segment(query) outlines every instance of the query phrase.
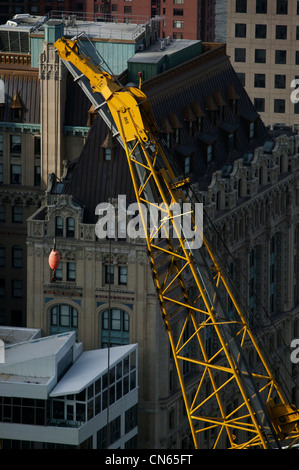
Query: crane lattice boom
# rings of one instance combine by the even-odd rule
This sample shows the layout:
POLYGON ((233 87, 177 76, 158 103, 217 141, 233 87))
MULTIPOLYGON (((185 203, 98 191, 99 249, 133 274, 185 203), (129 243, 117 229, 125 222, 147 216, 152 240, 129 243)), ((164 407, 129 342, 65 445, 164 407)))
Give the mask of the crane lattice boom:
MULTIPOLYGON (((296 439, 299 435, 298 421, 299 413, 295 407, 287 403, 252 333, 247 320, 236 299, 223 267, 202 232, 202 246, 196 249, 188 242, 178 218, 173 216, 172 205, 188 202, 183 189, 186 181, 175 174, 163 143, 146 95, 136 87, 122 87, 115 83, 110 74, 94 66, 89 59, 79 52, 77 41, 61 38, 54 44, 62 60, 68 67, 68 62, 89 81, 92 91, 101 95, 117 130, 124 148, 138 205, 149 208, 156 206, 163 207, 160 223, 153 233, 144 217, 143 223, 151 269, 164 323, 166 327, 185 405, 195 448, 199 447, 200 437, 206 430, 212 430, 214 437, 213 448, 280 447, 283 440, 287 438, 296 439), (254 370, 247 364, 246 351, 251 348, 255 350, 258 361, 254 370), (226 400, 237 389, 238 399, 234 407, 227 407, 226 400), (190 400, 189 393, 190 383, 196 384, 196 391, 190 400), (228 314, 227 306, 228 301, 233 306, 228 314)), ((193 211, 193 230, 197 229, 195 216, 193 211)))

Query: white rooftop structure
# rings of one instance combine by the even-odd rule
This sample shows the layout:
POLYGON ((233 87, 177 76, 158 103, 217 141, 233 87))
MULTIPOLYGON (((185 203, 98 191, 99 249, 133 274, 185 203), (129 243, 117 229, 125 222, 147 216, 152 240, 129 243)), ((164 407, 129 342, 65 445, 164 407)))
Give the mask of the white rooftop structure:
POLYGON ((7 345, 11 344, 18 343, 35 339, 41 336, 41 330, 33 328, 27 328, 7 326, 0 326, 0 339, 7 345))
MULTIPOLYGON (((18 337, 30 339, 18 343, 11 342, 5 346, 5 362, 0 364, 0 421, 2 448, 52 448, 58 445, 63 447, 102 448, 123 448, 136 446, 138 429, 137 424, 138 389, 138 344, 133 344, 83 352, 83 343, 77 343, 75 332, 67 332, 40 338, 40 330, 12 329, 14 340, 18 337), (108 419, 113 430, 108 445, 106 440, 108 419)), ((10 331, 3 328, 2 333, 3 337, 10 331)))
POLYGON ((60 361, 71 364, 76 356, 74 351, 80 351, 80 345, 76 344, 74 332, 70 332, 41 338, 35 338, 31 340, 5 346, 5 362, 0 364, 0 396, 9 396, 44 399, 48 399, 48 395, 57 382, 57 377, 60 361))
MULTIPOLYGON (((98 349, 100 350, 84 351, 71 368, 65 375, 51 392, 49 397, 54 397, 74 394, 79 393, 85 388, 87 387, 102 375, 108 371, 108 349, 98 349)), ((136 345, 129 345, 125 346, 118 346, 110 349, 109 368, 114 367, 121 357, 131 353, 136 345)))

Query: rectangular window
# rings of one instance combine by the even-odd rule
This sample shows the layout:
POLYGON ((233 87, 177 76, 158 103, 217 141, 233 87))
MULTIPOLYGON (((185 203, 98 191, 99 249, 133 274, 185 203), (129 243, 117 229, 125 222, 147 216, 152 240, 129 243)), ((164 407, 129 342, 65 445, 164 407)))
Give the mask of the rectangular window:
POLYGON ((174 21, 173 22, 173 28, 175 28, 179 29, 183 28, 183 21, 176 20, 174 21))
POLYGON ((274 99, 274 112, 277 113, 284 113, 285 111, 285 100, 283 99, 274 99))
POLYGON ((295 64, 298 65, 299 65, 299 51, 296 51, 295 54, 295 64))
POLYGON ((274 78, 274 86, 275 88, 284 89, 286 88, 286 75, 280 75, 276 74, 274 78))
POLYGON ((266 49, 255 49, 255 63, 266 63, 266 49))
POLYGON ((75 262, 67 262, 67 280, 69 281, 73 281, 73 283, 76 279, 76 266, 75 262))
POLYGON ((11 135, 10 138, 10 153, 16 155, 20 155, 21 153, 21 135, 11 135))
POLYGON ((246 38, 246 24, 238 23, 236 24, 235 25, 235 37, 242 38, 246 38))
POLYGON ((173 9, 173 16, 183 16, 184 14, 184 10, 182 9, 175 9, 177 8, 173 9))
POLYGON ((276 14, 288 14, 288 0, 277 0, 276 7, 276 14))
POLYGON ((253 139, 255 137, 255 133, 256 127, 255 122, 250 122, 249 125, 249 139, 253 139))
POLYGON ((207 163, 211 162, 214 158, 214 146, 215 145, 211 144, 207 146, 206 151, 206 155, 207 163))
POLYGON ((59 322, 60 326, 65 327, 69 327, 70 325, 70 309, 68 305, 61 305, 60 307, 60 311, 59 322))
POLYGON ((6 220, 6 206, 2 204, 1 206, 0 204, 0 222, 5 222, 6 220))
POLYGON ((267 34, 267 25, 261 24, 256 24, 255 27, 255 38, 263 39, 266 38, 267 34))
POLYGON ((66 223, 66 236, 69 238, 73 238, 75 235, 75 219, 72 217, 68 217, 66 223))
POLYGON ((267 12, 267 0, 256 0, 256 13, 259 14, 266 14, 267 12))
POLYGON ((245 81, 246 83, 245 77, 246 77, 245 73, 239 72, 238 71, 237 75, 240 82, 243 87, 245 87, 245 81))
POLYGON ((21 280, 12 280, 12 297, 15 298, 21 299, 23 295, 23 281, 21 280))
POLYGON ((265 99, 263 98, 254 98, 254 106, 257 112, 265 112, 265 99))
POLYGON ((18 246, 14 246, 12 252, 12 266, 15 268, 22 268, 23 266, 23 252, 22 248, 18 246))
POLYGON ((265 88, 265 74, 255 74, 254 77, 254 86, 257 88, 265 88))
POLYGON ((13 206, 12 211, 12 221, 15 223, 22 223, 23 221, 23 208, 19 206, 13 206))
POLYGON ((5 297, 5 279, 0 279, 0 298, 1 298, 5 297))
POLYGON ((3 154, 3 134, 0 134, 0 156, 4 155, 3 154))
POLYGON ((112 444, 118 440, 121 436, 121 421, 120 416, 119 416, 110 423, 110 444, 112 444))
POLYGON ((0 245, 0 267, 5 267, 5 247, 2 245, 0 245))
POLYGON ((119 310, 112 310, 111 323, 111 329, 114 331, 121 331, 121 311, 119 310))
POLYGON ((36 186, 40 186, 41 182, 41 167, 39 165, 35 165, 34 170, 34 185, 36 186))
POLYGON ((57 280, 61 281, 62 279, 62 264, 61 261, 55 272, 55 276, 57 280))
POLYGON ((236 13, 246 13, 247 11, 247 0, 236 0, 236 7, 235 9, 236 13))
POLYGON ((276 28, 276 39, 284 40, 287 39, 287 26, 285 25, 277 25, 276 28))
POLYGON ((184 173, 186 174, 190 173, 191 169, 191 158, 192 157, 188 156, 184 159, 184 173))
POLYGON ((105 265, 105 283, 108 284, 113 284, 114 282, 114 266, 112 265, 105 265))
POLYGON ((138 407, 139 406, 135 405, 129 409, 125 412, 125 433, 127 433, 129 432, 137 426, 138 407))
POLYGON ((22 172, 21 165, 17 165, 13 164, 11 166, 11 184, 21 184, 21 174, 22 172))
POLYGON ((275 50, 275 64, 286 64, 287 52, 286 50, 275 50))
POLYGON ((112 148, 111 148, 108 147, 103 149, 103 157, 104 161, 111 161, 112 159, 112 148))
POLYGON ((246 62, 246 49, 244 48, 235 48, 235 62, 246 62))
POLYGON ((34 152, 35 156, 39 157, 41 154, 41 138, 39 137, 34 137, 34 152))
POLYGON ((119 284, 122 285, 127 285, 127 266, 119 266, 119 284))
POLYGON ((0 183, 3 183, 3 163, 0 163, 0 183))
POLYGON ((60 216, 56 216, 55 221, 55 235, 58 236, 63 236, 63 218, 60 216))

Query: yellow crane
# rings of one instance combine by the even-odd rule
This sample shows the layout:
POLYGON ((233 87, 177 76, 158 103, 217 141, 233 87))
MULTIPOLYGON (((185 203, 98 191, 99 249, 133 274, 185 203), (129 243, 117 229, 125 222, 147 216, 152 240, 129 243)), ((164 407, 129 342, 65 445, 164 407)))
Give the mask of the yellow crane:
POLYGON ((146 95, 138 87, 121 87, 109 73, 93 64, 90 58, 79 50, 77 38, 71 40, 62 37, 53 44, 65 64, 69 63, 83 76, 87 79, 93 93, 102 97, 102 106, 106 106, 124 148, 144 229, 151 268, 163 319, 167 331, 184 401, 195 448, 200 448, 200 436, 208 430, 213 432, 214 437, 213 448, 276 448, 293 445, 299 438, 299 409, 287 402, 252 332, 245 314, 235 297, 229 278, 201 229, 191 204, 193 229, 200 230, 202 245, 195 250, 185 235, 179 219, 173 212, 174 204, 189 203, 184 186, 188 182, 174 172, 146 95), (163 215, 154 230, 150 227, 142 209, 145 205, 149 210, 154 207, 159 208, 163 215), (191 368, 196 376, 196 391, 190 400, 188 390, 188 378, 184 371, 191 368), (227 407, 224 398, 230 395, 232 390, 238 390, 238 400, 234 407, 227 407), (254 350, 258 359, 256 368, 249 367, 246 353, 249 349, 254 350), (223 292, 233 307, 233 315, 228 313, 223 292), (213 348, 209 348, 207 339, 213 336, 213 348), (207 410, 217 410, 211 415, 207 410))

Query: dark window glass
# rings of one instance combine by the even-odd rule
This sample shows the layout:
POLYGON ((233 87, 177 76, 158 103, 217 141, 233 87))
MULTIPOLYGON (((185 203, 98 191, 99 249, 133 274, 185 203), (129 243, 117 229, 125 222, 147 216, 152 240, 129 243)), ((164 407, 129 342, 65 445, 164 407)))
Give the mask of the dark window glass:
POLYGON ((265 88, 265 74, 255 74, 254 77, 254 86, 257 88, 265 88))
POLYGON ((255 49, 255 63, 266 63, 266 49, 255 49))
POLYGON ((284 113, 285 111, 285 100, 283 99, 274 99, 274 112, 277 113, 284 113))
POLYGON ((276 13, 279 14, 287 14, 288 12, 288 0, 277 0, 276 9, 276 13))
POLYGON ((256 0, 256 13, 266 14, 267 12, 267 0, 256 0))
POLYGON ((255 38, 266 38, 267 34, 267 25, 261 24, 256 24, 255 29, 255 38))
POLYGON ((247 11, 247 0, 236 0, 236 7, 235 9, 236 13, 246 13, 247 11))
POLYGON ((235 48, 235 62, 246 62, 246 49, 244 48, 235 48))
POLYGON ((238 23, 236 24, 235 25, 235 37, 242 38, 246 38, 246 24, 238 23))
POLYGON ((276 39, 280 39, 283 40, 287 39, 287 26, 285 25, 277 25, 276 28, 276 39))

